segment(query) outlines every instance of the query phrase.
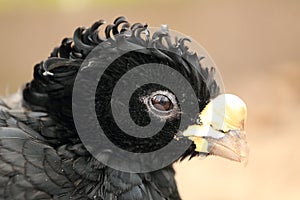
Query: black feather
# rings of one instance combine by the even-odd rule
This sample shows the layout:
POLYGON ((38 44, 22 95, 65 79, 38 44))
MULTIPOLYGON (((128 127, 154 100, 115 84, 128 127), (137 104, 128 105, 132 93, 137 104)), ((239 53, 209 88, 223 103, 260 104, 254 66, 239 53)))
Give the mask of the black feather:
MULTIPOLYGON (((203 67, 197 54, 189 52, 186 44, 187 38, 175 39, 174 43, 164 29, 153 33, 152 38, 144 35, 147 30, 147 26, 140 23, 130 25, 125 17, 118 17, 112 25, 107 25, 104 31, 105 38, 100 37, 99 30, 104 24, 103 20, 98 21, 89 28, 82 27, 75 30, 73 38, 64 38, 60 46, 55 48, 49 58, 34 66, 34 79, 25 86, 19 102, 23 106, 8 106, 10 102, 0 99, 0 199, 24 199, 28 200, 39 199, 57 199, 134 200, 176 200, 180 199, 174 177, 175 173, 171 165, 155 172, 137 174, 118 171, 107 167, 91 156, 85 148, 77 134, 74 124, 72 112, 72 91, 75 78, 83 61, 96 46, 106 40, 112 38, 111 46, 107 46, 107 52, 113 51, 117 53, 123 53, 122 47, 115 37, 118 34, 124 34, 123 40, 128 44, 150 48, 140 53, 138 57, 131 56, 129 60, 124 60, 112 70, 109 80, 116 79, 125 69, 123 64, 130 62, 139 64, 148 61, 165 62, 183 74, 191 84, 199 100, 199 109, 202 110, 208 101, 219 93, 219 88, 213 77, 215 70, 203 67), (179 53, 182 57, 168 51, 179 53), (196 69, 200 69, 200 74, 196 69)), ((181 159, 196 156, 195 148, 193 145, 182 155, 181 159)), ((164 138, 158 138, 152 146, 158 145, 164 138)), ((98 116, 103 117, 100 112, 98 116)))

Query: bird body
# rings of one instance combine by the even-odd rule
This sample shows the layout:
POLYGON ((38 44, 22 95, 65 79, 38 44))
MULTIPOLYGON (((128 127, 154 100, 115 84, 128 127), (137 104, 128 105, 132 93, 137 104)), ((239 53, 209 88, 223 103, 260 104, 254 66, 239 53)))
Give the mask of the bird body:
POLYGON ((20 95, 14 95, 14 100, 20 103, 15 105, 10 105, 2 99, 0 103, 0 167, 0 199, 24 199, 28 200, 39 199, 122 199, 133 199, 137 200, 142 199, 156 200, 163 199, 180 199, 177 189, 174 177, 174 169, 170 166, 158 171, 140 174, 123 172, 115 170, 104 165, 90 155, 81 143, 71 143, 60 145, 55 141, 58 134, 65 134, 66 130, 59 124, 52 120, 46 112, 37 112, 24 109, 20 104, 22 100, 20 95), (48 138, 53 137, 52 141, 45 139, 41 133, 42 133, 48 138))

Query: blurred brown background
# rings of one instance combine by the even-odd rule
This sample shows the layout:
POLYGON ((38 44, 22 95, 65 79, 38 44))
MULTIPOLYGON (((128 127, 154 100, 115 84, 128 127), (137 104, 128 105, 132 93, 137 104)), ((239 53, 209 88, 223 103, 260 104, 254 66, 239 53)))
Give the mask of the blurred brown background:
POLYGON ((249 114, 247 124, 248 140, 251 148, 249 164, 246 168, 240 164, 219 158, 213 157, 202 160, 195 159, 191 161, 176 164, 177 176, 180 191, 184 200, 214 199, 230 200, 249 199, 300 199, 300 134, 299 130, 300 104, 300 2, 296 0, 230 1, 187 0, 183 1, 175 0, 161 1, 157 0, 147 1, 132 0, 128 1, 65 0, 47 1, 30 0, 20 1, 0 0, 0 54, 1 58, 0 77, 0 96, 15 92, 20 86, 31 79, 34 64, 47 57, 54 47, 59 44, 64 37, 72 36, 74 29, 80 26, 88 26, 98 19, 103 18, 110 24, 116 16, 125 15, 130 21, 147 23, 151 26, 159 26, 163 24, 168 24, 170 28, 186 34, 190 36, 203 45, 213 58, 222 74, 227 92, 238 94, 248 104, 249 114))

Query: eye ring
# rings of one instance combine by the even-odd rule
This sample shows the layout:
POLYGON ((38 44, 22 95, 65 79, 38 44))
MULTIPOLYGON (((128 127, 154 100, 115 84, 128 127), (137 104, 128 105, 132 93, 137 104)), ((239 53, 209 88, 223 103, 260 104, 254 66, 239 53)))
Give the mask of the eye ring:
POLYGON ((141 99, 147 107, 149 112, 150 113, 157 117, 158 117, 163 120, 169 119, 172 118, 179 117, 181 113, 179 104, 178 103, 177 99, 173 93, 169 91, 165 90, 159 90, 154 92, 148 96, 142 97, 141 99), (166 100, 171 103, 166 107, 161 109, 161 107, 159 107, 154 104, 153 103, 152 99, 156 99, 157 97, 155 96, 162 96, 163 100, 166 100))
POLYGON ((171 99, 167 96, 162 94, 155 94, 157 95, 153 95, 150 99, 150 105, 155 109, 160 112, 167 112, 171 111, 174 107, 174 106, 171 99))

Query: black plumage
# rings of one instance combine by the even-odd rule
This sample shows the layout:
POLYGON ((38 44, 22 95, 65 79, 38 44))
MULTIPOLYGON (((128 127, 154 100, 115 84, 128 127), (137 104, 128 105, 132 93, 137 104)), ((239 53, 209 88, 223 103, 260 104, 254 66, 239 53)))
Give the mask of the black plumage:
MULTIPOLYGON (((172 165, 150 173, 128 173, 115 170, 104 165, 90 155, 81 142, 74 125, 72 113, 72 89, 76 75, 83 61, 92 50, 99 44, 117 34, 131 35, 123 39, 133 44, 145 47, 151 47, 141 56, 135 58, 131 56, 130 62, 144 63, 152 59, 167 63, 181 72, 191 84, 199 100, 199 110, 203 109, 210 99, 219 94, 219 88, 214 78, 214 70, 203 67, 197 54, 189 52, 185 43, 186 39, 176 39, 175 44, 163 30, 155 32, 152 38, 148 39, 142 36, 142 32, 146 30, 148 26, 138 23, 130 25, 124 17, 118 17, 112 25, 106 26, 103 37, 99 36, 99 29, 105 22, 101 20, 95 23, 89 28, 78 28, 74 33, 73 38, 65 38, 59 47, 55 48, 49 58, 34 66, 34 79, 25 86, 21 95, 15 95, 14 102, 8 99, 0 99, 0 199, 69 199, 126 200, 155 200, 166 199, 175 200, 180 199, 177 189, 174 176, 175 172, 172 165), (179 53, 194 64, 191 65, 168 50, 179 53), (200 74, 194 68, 200 69, 200 74)), ((133 102, 133 118, 137 124, 147 124, 147 117, 142 117, 144 107, 133 102)), ((120 64, 113 68, 109 80, 113 82, 114 78, 118 79, 118 73, 122 74, 124 66, 120 64)), ((193 143, 188 150, 182 155, 181 159, 195 156, 200 153, 195 151, 195 147, 193 143)), ((135 95, 149 93, 158 87, 148 86, 135 95)), ((108 51, 113 51, 119 45, 117 41, 106 47, 108 51)), ((154 146, 165 139, 159 137, 149 146, 154 146)), ((102 103, 105 94, 97 96, 96 103, 102 103)), ((100 119, 104 117, 103 112, 99 107, 97 115, 100 119)), ((128 143, 133 148, 137 145, 129 139, 128 143)), ((171 124, 176 122, 176 117, 169 120, 171 124)), ((118 135, 114 132, 112 139, 116 139, 118 135)), ((143 145, 139 145, 140 151, 143 152, 143 145)), ((175 135, 169 128, 168 133, 175 135)), ((111 84, 107 80, 104 84, 111 84)), ((107 118, 106 122, 112 122, 107 118)), ((122 52, 120 47, 117 51, 122 52)), ((113 125, 108 123, 108 127, 113 125)))

